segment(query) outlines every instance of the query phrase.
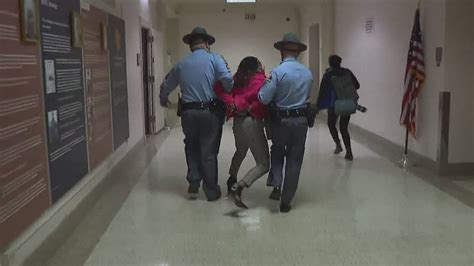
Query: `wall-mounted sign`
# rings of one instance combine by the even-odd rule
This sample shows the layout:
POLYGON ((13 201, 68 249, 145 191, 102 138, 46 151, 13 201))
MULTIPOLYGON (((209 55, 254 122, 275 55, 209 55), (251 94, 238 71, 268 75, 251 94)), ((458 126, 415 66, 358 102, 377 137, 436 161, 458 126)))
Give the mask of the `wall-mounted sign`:
POLYGON ((112 127, 111 98, 109 74, 109 56, 107 50, 103 50, 103 26, 107 24, 107 13, 92 6, 91 5, 89 11, 83 10, 82 15, 84 31, 84 58, 87 107, 88 142, 90 167, 92 169, 96 168, 113 151, 112 127))
POLYGON ((108 45, 110 60, 110 76, 111 82, 112 102, 113 124, 113 128, 114 148, 117 148, 129 138, 129 126, 128 103, 127 79, 125 37, 125 24, 123 20, 112 15, 108 15, 108 45))
POLYGON ((41 48, 43 65, 48 141, 48 149, 52 199, 54 203, 81 179, 88 171, 88 164, 84 96, 82 50, 81 48, 72 47, 72 43, 79 45, 82 37, 82 32, 79 14, 80 10, 80 0, 42 0, 40 5, 41 25, 41 48))
POLYGON ((22 1, 20 6, 17 0, 1 0, 0 5, 0 126, 0 249, 16 238, 23 231, 49 207, 50 203, 49 184, 47 176, 47 158, 45 138, 44 134, 43 95, 41 83, 41 66, 36 42, 39 28, 36 24, 39 20, 36 11, 38 1, 22 1))

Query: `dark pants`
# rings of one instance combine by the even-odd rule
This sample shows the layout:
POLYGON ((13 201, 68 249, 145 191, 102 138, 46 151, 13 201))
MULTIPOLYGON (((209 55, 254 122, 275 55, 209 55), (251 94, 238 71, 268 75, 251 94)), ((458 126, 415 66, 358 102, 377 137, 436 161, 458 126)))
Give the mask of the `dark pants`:
POLYGON ((271 150, 271 168, 267 184, 276 187, 280 187, 283 182, 283 188, 281 200, 281 203, 289 205, 294 197, 298 186, 301 168, 304 156, 306 139, 308 128, 308 122, 306 117, 300 117, 296 118, 286 118, 282 119, 281 123, 272 125, 272 130, 273 136, 272 140, 273 144, 271 150), (283 168, 285 164, 285 172, 283 178, 283 168))
POLYGON ((182 125, 185 138, 184 142, 185 146, 186 159, 188 167, 187 181, 192 185, 197 186, 203 181, 203 188, 208 200, 213 200, 219 197, 221 192, 218 183, 218 164, 217 157, 222 129, 222 124, 219 118, 208 110, 185 110, 182 115, 182 125))
POLYGON ((341 133, 344 144, 346 148, 346 151, 351 152, 351 143, 350 136, 348 130, 348 128, 350 120, 350 115, 348 116, 341 116, 337 115, 334 109, 335 108, 329 108, 328 111, 328 124, 329 130, 333 139, 337 146, 341 144, 339 137, 339 134, 337 129, 336 126, 338 119, 340 120, 340 124, 339 129, 341 133))

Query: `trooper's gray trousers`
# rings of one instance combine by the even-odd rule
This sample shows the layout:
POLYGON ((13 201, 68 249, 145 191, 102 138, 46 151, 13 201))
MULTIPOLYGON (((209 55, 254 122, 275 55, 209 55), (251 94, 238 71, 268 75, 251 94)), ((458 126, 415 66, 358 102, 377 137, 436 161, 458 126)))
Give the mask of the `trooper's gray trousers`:
POLYGON ((202 180, 203 182, 203 189, 208 200, 214 200, 219 197, 221 193, 218 184, 218 162, 217 157, 222 131, 222 121, 215 114, 208 110, 184 110, 182 116, 182 126, 185 137, 184 141, 186 158, 188 169, 187 179, 190 184, 199 187, 202 180))
POLYGON ((281 201, 282 204, 289 205, 294 197, 296 193, 299 181, 301 168, 304 156, 306 139, 308 128, 308 122, 306 117, 297 117, 295 118, 283 118, 279 124, 272 124, 272 140, 273 144, 271 150, 271 168, 267 185, 277 187, 283 186, 281 201), (283 168, 285 164, 285 172, 283 176, 283 168))

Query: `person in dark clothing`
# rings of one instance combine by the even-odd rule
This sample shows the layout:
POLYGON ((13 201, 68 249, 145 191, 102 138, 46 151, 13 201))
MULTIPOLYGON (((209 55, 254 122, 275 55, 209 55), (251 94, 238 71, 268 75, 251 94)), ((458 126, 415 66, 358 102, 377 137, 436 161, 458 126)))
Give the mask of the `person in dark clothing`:
MULTIPOLYGON (((327 70, 322 79, 317 103, 317 107, 319 110, 328 109, 328 126, 332 137, 336 145, 334 152, 334 154, 339 154, 343 152, 343 149, 339 137, 339 133, 336 127, 337 121, 340 120, 339 129, 341 132, 342 137, 346 150, 346 154, 345 159, 351 161, 353 160, 353 156, 350 137, 348 130, 348 126, 350 121, 351 116, 347 115, 341 116, 336 113, 335 108, 335 102, 337 99, 337 95, 334 87, 332 81, 334 77, 350 74, 352 78, 353 86, 357 91, 360 87, 360 85, 357 79, 349 69, 341 68, 342 58, 336 55, 329 56, 329 62, 330 68, 327 70)), ((357 105, 357 111, 366 112, 367 108, 357 105)), ((355 99, 356 103, 357 99, 355 99)))

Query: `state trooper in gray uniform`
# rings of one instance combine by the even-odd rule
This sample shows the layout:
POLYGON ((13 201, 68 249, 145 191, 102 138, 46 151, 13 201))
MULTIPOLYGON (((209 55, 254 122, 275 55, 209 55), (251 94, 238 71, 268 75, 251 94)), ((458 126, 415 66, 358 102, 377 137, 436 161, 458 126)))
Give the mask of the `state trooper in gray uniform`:
POLYGON ((217 200, 222 196, 218 182, 218 166, 217 157, 222 127, 222 116, 226 109, 222 110, 215 94, 213 87, 216 82, 220 81, 227 92, 233 88, 233 78, 226 62, 222 56, 210 51, 210 46, 215 42, 215 38, 207 33, 204 28, 196 27, 191 33, 184 36, 183 41, 190 46, 192 53, 176 64, 166 77, 161 86, 160 101, 162 106, 167 107, 169 94, 180 84, 182 95, 182 125, 185 138, 185 151, 188 168, 187 179, 189 183, 188 193, 193 197, 198 194, 201 181, 203 181, 203 189, 209 202, 217 200))
POLYGON ((306 138, 308 129, 308 107, 313 79, 311 71, 297 60, 300 53, 306 50, 307 46, 301 43, 295 33, 288 33, 283 36, 283 40, 276 43, 273 46, 281 52, 282 63, 272 71, 271 77, 262 88, 259 93, 259 100, 264 104, 268 104, 273 103, 271 119, 272 136, 273 145, 271 149, 271 166, 269 184, 275 187, 271 195, 278 194, 277 200, 280 196, 279 190, 283 182, 283 190, 281 193, 280 212, 289 212, 291 209, 291 202, 296 192, 299 180, 300 172, 304 155, 306 138), (286 160, 286 167, 283 181, 283 166, 286 160))

